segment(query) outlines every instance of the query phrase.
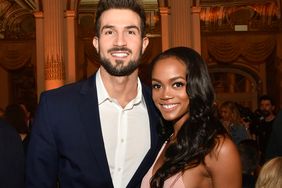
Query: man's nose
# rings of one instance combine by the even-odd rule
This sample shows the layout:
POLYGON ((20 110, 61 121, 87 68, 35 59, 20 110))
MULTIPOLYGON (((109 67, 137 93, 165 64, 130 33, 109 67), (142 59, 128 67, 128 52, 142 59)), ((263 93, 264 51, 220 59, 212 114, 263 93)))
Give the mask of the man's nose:
POLYGON ((116 36, 115 43, 116 46, 125 46, 126 44, 126 38, 124 34, 125 33, 120 32, 122 33, 118 33, 116 36))

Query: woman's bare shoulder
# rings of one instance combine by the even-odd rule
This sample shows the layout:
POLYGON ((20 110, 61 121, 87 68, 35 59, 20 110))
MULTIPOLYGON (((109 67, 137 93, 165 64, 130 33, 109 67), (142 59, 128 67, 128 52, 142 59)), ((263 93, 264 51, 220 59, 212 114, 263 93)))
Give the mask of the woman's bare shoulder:
POLYGON ((186 186, 192 187, 215 188, 241 188, 241 164, 239 154, 236 146, 231 139, 227 136, 220 136, 218 138, 216 147, 212 151, 212 152, 205 157, 205 164, 201 164, 196 167, 191 169, 187 169, 183 174, 183 181, 186 186))
POLYGON ((229 137, 225 136, 225 137, 221 136, 218 138, 218 142, 216 146, 208 156, 206 156, 205 161, 207 167, 216 186, 214 187, 224 187, 237 188, 241 187, 242 176, 240 156, 237 147, 234 143, 229 137))

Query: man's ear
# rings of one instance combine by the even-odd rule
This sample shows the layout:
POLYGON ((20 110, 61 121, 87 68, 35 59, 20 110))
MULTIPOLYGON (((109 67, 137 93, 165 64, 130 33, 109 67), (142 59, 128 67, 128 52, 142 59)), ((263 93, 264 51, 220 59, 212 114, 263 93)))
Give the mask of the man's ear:
POLYGON ((145 51, 145 50, 147 47, 149 43, 149 38, 145 36, 143 39, 142 51, 142 55, 145 51))
POLYGON ((98 54, 99 52, 99 41, 98 37, 95 36, 93 39, 93 45, 95 48, 98 54))

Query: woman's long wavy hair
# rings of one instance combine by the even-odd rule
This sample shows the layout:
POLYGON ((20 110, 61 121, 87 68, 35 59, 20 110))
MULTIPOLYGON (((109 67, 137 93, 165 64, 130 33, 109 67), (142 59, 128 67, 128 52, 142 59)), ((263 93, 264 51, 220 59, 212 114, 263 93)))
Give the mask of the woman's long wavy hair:
POLYGON ((215 116, 215 110, 214 99, 215 97, 213 88, 206 64, 200 55, 193 49, 185 47, 178 47, 174 48, 171 48, 154 58, 151 65, 153 70, 154 66, 159 60, 174 57, 186 64, 186 81, 187 79, 186 91, 190 101, 188 110, 189 118, 187 122, 182 126, 177 135, 177 141, 169 146, 165 154, 165 163, 160 167, 150 181, 151 187, 163 187, 164 181, 179 172, 182 172, 188 169, 193 168, 201 164, 205 164, 204 157, 208 154, 217 146, 219 135, 225 136, 226 132, 220 122, 215 116))

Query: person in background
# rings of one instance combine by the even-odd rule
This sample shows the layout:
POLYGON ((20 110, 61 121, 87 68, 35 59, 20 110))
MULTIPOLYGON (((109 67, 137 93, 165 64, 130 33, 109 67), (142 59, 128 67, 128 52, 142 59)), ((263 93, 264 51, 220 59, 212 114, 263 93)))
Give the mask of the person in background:
POLYGON ((4 119, 12 126, 16 129, 21 138, 25 154, 27 151, 27 149, 29 137, 30 131, 29 133, 28 122, 28 117, 26 113, 21 104, 14 103, 16 104, 11 104, 7 106, 5 110, 4 119))
POLYGON ((154 163, 142 181, 141 188, 146 188, 151 187, 156 188, 169 187, 182 188, 186 187, 193 188, 241 188, 241 166, 240 157, 236 146, 231 139, 219 120, 215 116, 214 90, 209 75, 206 64, 199 54, 194 49, 183 47, 176 47, 167 50, 156 57, 152 63, 152 91, 153 101, 165 120, 164 125, 167 129, 167 133, 171 135, 165 143, 159 153, 154 163))
POLYGON ((256 124, 257 120, 257 117, 253 112, 250 107, 246 107, 238 103, 236 103, 236 105, 239 111, 240 115, 240 122, 245 128, 247 132, 249 140, 250 139, 256 140, 256 136, 254 128, 256 124))
POLYGON ((273 123, 272 131, 269 138, 268 144, 266 150, 265 156, 265 160, 269 160, 275 157, 281 156, 282 158, 282 141, 281 137, 282 133, 282 110, 280 110, 276 117, 274 122, 273 123))
POLYGON ((276 157, 266 162, 262 167, 260 171, 259 175, 257 179, 256 186, 254 187, 259 188, 281 188, 282 186, 282 157, 276 157))
POLYGON ((144 9, 140 2, 135 0, 100 0, 97 6, 95 25, 95 36, 92 42, 100 57, 100 67, 96 73, 86 80, 42 93, 33 124, 28 148, 26 168, 26 188, 54 188, 58 183, 60 188, 113 188, 135 188, 140 186, 143 177, 150 167, 162 144, 162 140, 158 133, 159 116, 152 101, 150 89, 143 85, 138 77, 138 68, 141 62, 141 57, 150 41, 146 36, 146 17, 144 9))
POLYGON ((26 113, 20 104, 14 103, 16 104, 11 104, 6 107, 4 117, 6 121, 16 129, 22 140, 23 142, 29 133, 28 124, 28 118, 26 113))
POLYGON ((25 103, 19 103, 23 110, 24 110, 28 127, 29 131, 31 130, 32 125, 32 121, 33 115, 31 111, 29 109, 25 103))
POLYGON ((25 172, 24 167, 24 163, 25 159, 23 145, 22 147, 21 139, 15 128, 10 125, 5 121, 1 118, 0 119, 0 187, 3 188, 23 188, 25 187, 24 182, 25 172))
POLYGON ((220 114, 222 123, 231 136, 233 140, 236 144, 239 144, 241 140, 249 139, 249 135, 246 129, 242 123, 241 124, 241 119, 239 111, 236 104, 232 101, 224 101, 220 106, 220 114))
POLYGON ((239 151, 242 164, 242 169, 243 183, 242 188, 255 188, 256 179, 257 179, 258 172, 260 168, 259 161, 260 163, 260 152, 256 141, 252 139, 242 140, 238 145, 238 149, 239 151))
POLYGON ((273 124, 273 123, 275 119, 275 115, 274 110, 275 112, 275 107, 273 99, 269 96, 268 95, 264 95, 259 98, 259 112, 261 115, 263 119, 259 124, 257 130, 257 142, 258 142, 261 153, 261 164, 263 164, 266 160, 265 158, 266 148, 268 144, 270 135, 271 135, 273 124))

